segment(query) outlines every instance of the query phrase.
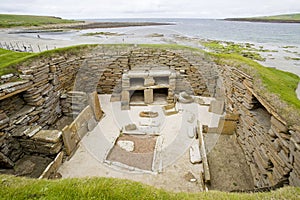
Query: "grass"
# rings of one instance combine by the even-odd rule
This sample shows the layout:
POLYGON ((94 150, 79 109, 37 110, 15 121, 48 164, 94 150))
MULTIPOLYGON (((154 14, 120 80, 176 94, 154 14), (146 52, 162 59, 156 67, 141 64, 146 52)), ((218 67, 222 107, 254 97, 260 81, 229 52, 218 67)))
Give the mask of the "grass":
POLYGON ((230 18, 224 20, 237 21, 242 21, 259 22, 270 22, 287 23, 300 23, 300 13, 297 13, 293 14, 286 14, 282 15, 266 16, 255 17, 243 18, 230 18))
POLYGON ((216 191, 212 191, 199 193, 178 193, 170 192, 160 189, 159 189, 136 182, 126 180, 107 178, 92 178, 51 180, 42 180, 23 178, 6 175, 0 175, 0 198, 3 199, 53 199, 57 200, 61 199, 65 200, 72 199, 70 200, 83 199, 118 199, 123 200, 131 199, 129 200, 152 199, 174 199, 178 200, 187 199, 187 200, 200 199, 206 200, 211 199, 243 199, 247 200, 254 199, 288 199, 295 200, 300 198, 300 188, 290 187, 286 187, 275 191, 260 193, 229 193, 216 191))
POLYGON ((262 48, 258 49, 256 49, 252 47, 253 45, 248 43, 244 44, 238 44, 233 42, 221 41, 214 40, 210 40, 208 41, 201 41, 200 43, 205 47, 211 51, 221 54, 237 54, 242 56, 248 58, 259 61, 265 61, 265 57, 264 59, 259 53, 256 52, 264 52, 268 51, 262 48))
POLYGON ((275 20, 300 20, 300 13, 295 13, 297 14, 287 14, 281 15, 269 16, 257 17, 253 17, 256 18, 262 19, 275 20))
POLYGON ((58 24, 73 23, 80 22, 75 20, 70 20, 62 19, 58 17, 48 16, 43 16, 23 15, 16 15, 4 14, 0 14, 0 28, 8 28, 22 26, 28 27, 29 26, 37 26, 53 24, 58 24))
POLYGON ((204 53, 206 52, 198 48, 187 46, 175 44, 140 44, 137 46, 147 48, 156 48, 163 49, 180 50, 188 50, 200 53, 204 53))
POLYGON ((30 53, 23 52, 19 52, 9 51, 11 50, 0 49, 0 76, 5 74, 12 73, 16 72, 15 69, 11 67, 14 63, 18 63, 28 58, 32 55, 34 54, 30 53))
POLYGON ((80 35, 83 36, 95 36, 99 35, 110 36, 121 36, 125 34, 121 34, 112 32, 90 32, 92 33, 87 33, 80 35))
POLYGON ((250 59, 234 54, 211 54, 214 58, 216 63, 222 65, 226 64, 227 65, 234 66, 240 68, 248 74, 254 77, 255 82, 255 90, 271 104, 279 112, 282 117, 286 119, 289 124, 295 124, 299 123, 300 111, 300 102, 296 95, 295 91, 297 88, 300 78, 296 75, 291 73, 278 70, 274 68, 265 67, 250 59), (279 99, 279 100, 273 95, 274 93, 279 99), (282 105, 282 100, 286 104, 282 105))

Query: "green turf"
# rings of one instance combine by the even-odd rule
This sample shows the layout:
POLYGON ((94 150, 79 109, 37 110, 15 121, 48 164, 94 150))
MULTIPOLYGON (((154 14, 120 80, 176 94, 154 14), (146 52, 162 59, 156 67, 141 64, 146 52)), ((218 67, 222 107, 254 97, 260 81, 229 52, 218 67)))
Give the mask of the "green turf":
POLYGON ((62 19, 61 18, 49 16, 43 16, 23 15, 16 15, 4 14, 0 14, 0 28, 7 28, 21 26, 38 26, 51 24, 55 24, 74 23, 79 21, 62 19))
POLYGON ((286 23, 300 23, 300 13, 297 13, 293 14, 286 14, 282 15, 268 16, 252 17, 246 18, 230 18, 224 20, 237 21, 242 21, 259 22, 269 22, 286 23))
POLYGON ((287 14, 281 15, 269 16, 257 17, 253 17, 257 19, 262 19, 277 20, 300 20, 300 13, 295 13, 297 14, 287 14))
POLYGON ((8 50, 2 49, 0 49, 0 75, 4 75, 4 74, 16 72, 11 66, 12 65, 15 63, 22 62, 20 61, 24 60, 30 56, 34 54, 30 53, 22 52, 16 52, 8 50))
POLYGON ((181 200, 185 199, 190 200, 197 199, 201 199, 205 200, 210 199, 234 199, 238 200, 241 199, 245 200, 256 199, 286 199, 295 200, 300 198, 300 189, 293 187, 287 187, 274 191, 262 193, 230 193, 213 191, 198 193, 179 193, 169 192, 136 182, 126 180, 107 178, 92 178, 72 179, 50 180, 42 180, 23 178, 5 175, 0 175, 0 199, 14 200, 15 199, 19 200, 28 199, 52 199, 58 200, 95 199, 138 200, 147 199, 151 200, 162 199, 167 199, 165 200, 174 199, 181 200))
POLYGON ((215 62, 219 64, 225 64, 231 66, 240 67, 249 74, 259 83, 255 85, 255 89, 259 91, 261 96, 271 103, 272 106, 277 109, 281 116, 285 118, 289 124, 294 124, 299 122, 300 110, 300 102, 297 96, 295 91, 297 88, 300 79, 297 75, 279 70, 275 69, 276 68, 265 67, 250 59, 242 57, 241 55, 231 54, 210 54, 215 58, 215 62), (277 99, 275 99, 269 94, 276 94, 279 98, 279 99, 288 104, 285 106, 281 106, 277 99), (293 112, 296 115, 292 115, 293 112))
POLYGON ((266 51, 268 50, 260 49, 255 49, 252 45, 248 43, 244 44, 240 44, 232 42, 222 41, 212 40, 208 40, 210 41, 201 41, 200 43, 209 50, 219 54, 238 54, 244 57, 252 59, 253 60, 262 61, 266 60, 257 52, 266 51))

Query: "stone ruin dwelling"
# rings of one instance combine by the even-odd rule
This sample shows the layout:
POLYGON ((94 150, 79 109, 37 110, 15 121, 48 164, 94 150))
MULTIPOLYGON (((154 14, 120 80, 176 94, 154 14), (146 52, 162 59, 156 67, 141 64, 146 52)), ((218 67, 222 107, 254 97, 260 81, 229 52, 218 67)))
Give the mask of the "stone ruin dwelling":
POLYGON ((190 181, 197 181, 203 190, 212 183, 215 175, 210 168, 213 161, 208 153, 214 149, 210 142, 214 135, 235 136, 230 138, 237 141, 251 177, 252 188, 261 188, 286 185, 300 186, 300 131, 299 124, 289 124, 270 102, 266 101, 256 90, 254 78, 243 70, 228 65, 218 65, 210 60, 205 54, 184 49, 168 49, 131 46, 104 46, 84 48, 78 51, 62 51, 27 61, 16 66, 19 73, 1 76, 0 96, 0 172, 37 178, 57 178, 64 175, 64 171, 75 156, 81 143, 91 138, 90 152, 97 148, 94 155, 106 166, 143 173, 164 174, 164 169, 182 157, 183 153, 187 150, 190 165, 198 167, 190 181), (206 121, 208 116, 216 118, 213 122, 206 121), (118 120, 118 125, 110 126, 113 120, 118 120))

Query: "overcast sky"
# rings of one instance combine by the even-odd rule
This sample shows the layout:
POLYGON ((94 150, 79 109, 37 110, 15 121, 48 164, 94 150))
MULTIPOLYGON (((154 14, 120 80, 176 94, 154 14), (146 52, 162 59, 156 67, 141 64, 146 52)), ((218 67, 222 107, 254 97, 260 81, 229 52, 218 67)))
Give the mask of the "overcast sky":
POLYGON ((94 18, 158 18, 162 17, 173 18, 217 18, 236 17, 257 16, 290 13, 300 13, 300 0, 216 0, 0 0, 0 13, 28 14, 41 15, 48 15, 57 16, 65 18, 81 19, 94 18))

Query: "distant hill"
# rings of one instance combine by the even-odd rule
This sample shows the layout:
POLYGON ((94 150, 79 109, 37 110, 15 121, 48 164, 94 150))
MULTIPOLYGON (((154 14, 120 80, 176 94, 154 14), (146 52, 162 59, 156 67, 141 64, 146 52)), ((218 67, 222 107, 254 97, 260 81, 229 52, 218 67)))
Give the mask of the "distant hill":
POLYGON ((257 17, 243 18, 227 18, 223 20, 232 21, 239 21, 256 22, 261 22, 278 23, 300 23, 300 13, 295 13, 297 14, 286 14, 282 15, 268 16, 257 17))
POLYGON ((81 22, 79 21, 73 20, 69 20, 63 19, 59 17, 49 16, 44 16, 24 15, 18 15, 4 14, 0 14, 0 28, 8 28, 20 26, 37 26, 53 24, 57 24, 74 23, 81 22))

